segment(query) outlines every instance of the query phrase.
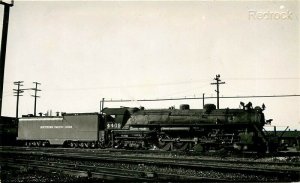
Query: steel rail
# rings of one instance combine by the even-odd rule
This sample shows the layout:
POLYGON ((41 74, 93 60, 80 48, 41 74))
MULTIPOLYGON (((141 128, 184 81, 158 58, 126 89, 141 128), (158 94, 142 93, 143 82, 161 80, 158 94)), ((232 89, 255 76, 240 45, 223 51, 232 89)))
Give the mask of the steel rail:
MULTIPOLYGON (((179 162, 177 163, 200 164, 204 164, 202 163, 208 164, 212 167, 215 163, 215 166, 221 166, 219 165, 225 166, 227 165, 231 167, 234 165, 236 167, 247 168, 257 168, 257 166, 263 166, 264 170, 275 169, 280 169, 284 168, 285 171, 299 171, 300 163, 293 162, 263 162, 236 160, 213 159, 201 158, 179 157, 173 158, 175 157, 166 157, 148 156, 144 156, 140 154, 128 155, 117 154, 107 153, 99 153, 91 154, 87 152, 68 152, 68 156, 72 156, 74 158, 85 158, 92 159, 94 158, 99 159, 99 155, 102 159, 103 162, 106 159, 114 159, 117 155, 118 160, 123 160, 125 161, 129 159, 132 161, 148 161, 174 163, 179 162)), ((1 151, 0 153, 5 154, 5 153, 14 154, 32 155, 37 156, 52 156, 57 158, 62 157, 66 154, 65 153, 49 152, 42 152, 38 151, 34 152, 23 152, 5 151, 1 151)))
POLYGON ((147 159, 143 157, 137 158, 139 157, 117 157, 114 155, 99 156, 93 155, 87 155, 75 153, 67 153, 69 154, 61 153, 39 153, 17 152, 8 152, 6 153, 13 154, 39 156, 65 159, 78 161, 91 161, 104 162, 115 163, 138 164, 150 165, 154 166, 165 167, 181 168, 201 170, 213 170, 221 172, 230 173, 228 172, 235 173, 240 173, 244 174, 276 176, 282 179, 288 175, 289 176, 296 180, 299 180, 300 170, 299 168, 292 168, 292 169, 285 167, 283 170, 282 167, 273 168, 269 168, 263 167, 264 168, 254 167, 247 167, 243 165, 226 164, 222 164, 214 162, 213 163, 203 162, 195 162, 187 161, 183 162, 174 160, 162 159, 158 160, 157 158, 147 159))
POLYGON ((80 165, 72 163, 62 163, 47 161, 42 161, 23 159, 8 159, 0 161, 6 165, 14 167, 22 166, 35 168, 35 170, 44 171, 48 172, 49 171, 59 171, 64 174, 73 175, 84 177, 88 177, 105 179, 112 180, 132 180, 136 181, 163 180, 168 180, 185 181, 189 180, 194 181, 225 181, 225 179, 214 178, 194 176, 182 175, 163 173, 151 172, 147 171, 131 170, 117 168, 93 166, 89 165, 80 165))
MULTIPOLYGON (((116 154, 112 154, 113 153, 120 153, 125 152, 125 154, 130 153, 128 152, 133 153, 134 157, 137 159, 139 158, 144 160, 146 159, 160 161, 166 161, 164 160, 183 162, 190 162, 188 163, 195 162, 193 163, 202 162, 211 162, 226 163, 233 164, 254 165, 276 166, 287 166, 300 167, 300 162, 266 162, 256 161, 242 160, 236 159, 232 160, 220 159, 209 159, 200 157, 188 156, 181 157, 179 156, 175 158, 173 157, 168 157, 146 156, 140 153, 141 157, 136 156, 139 154, 136 151, 115 151, 117 150, 109 151, 111 150, 98 151, 92 150, 92 152, 90 151, 71 152, 69 151, 74 151, 74 149, 62 148, 64 149, 46 149, 42 148, 34 149, 27 148, 26 147, 27 151, 41 153, 45 153, 49 154, 51 153, 58 154, 55 152, 62 152, 62 150, 66 150, 66 153, 67 151, 69 155, 76 155, 83 156, 81 155, 96 156, 101 155, 102 157, 106 156, 106 158, 115 157, 116 154), (90 154, 93 153, 92 155, 90 154)), ((132 155, 117 154, 119 157, 126 158, 132 158, 132 155)), ((1 152, 5 152, 7 150, 2 150, 1 152)), ((80 150, 88 150, 86 149, 77 149, 80 150)), ((144 151, 139 152, 144 154, 144 151)), ((15 151, 8 151, 12 153, 15 151)), ((159 151, 162 152, 167 152, 165 151, 159 151)), ((20 149, 24 150, 23 148, 20 149)), ((155 152, 158 153, 160 152, 155 152)))

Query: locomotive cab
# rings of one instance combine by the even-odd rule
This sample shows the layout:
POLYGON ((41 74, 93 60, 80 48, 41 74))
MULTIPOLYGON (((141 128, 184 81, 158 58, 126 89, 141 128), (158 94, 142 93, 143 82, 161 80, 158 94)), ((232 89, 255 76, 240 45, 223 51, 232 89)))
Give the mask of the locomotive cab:
POLYGON ((102 110, 102 112, 104 115, 104 124, 106 127, 106 129, 119 129, 123 128, 123 127, 128 119, 129 119, 130 115, 128 108, 106 108, 102 110))

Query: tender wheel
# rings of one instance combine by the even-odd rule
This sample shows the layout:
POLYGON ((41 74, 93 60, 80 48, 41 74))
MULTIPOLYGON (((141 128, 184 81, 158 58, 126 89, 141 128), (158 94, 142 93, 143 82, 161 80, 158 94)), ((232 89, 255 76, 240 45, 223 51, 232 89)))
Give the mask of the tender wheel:
POLYGON ((90 148, 95 148, 96 145, 95 142, 91 142, 89 145, 90 148))
POLYGON ((33 141, 32 144, 33 147, 36 147, 37 145, 36 141, 33 141))
POLYGON ((75 148, 76 146, 74 142, 70 142, 70 146, 71 148, 75 148))
POLYGON ((84 148, 84 143, 82 142, 80 142, 79 145, 80 148, 84 148))

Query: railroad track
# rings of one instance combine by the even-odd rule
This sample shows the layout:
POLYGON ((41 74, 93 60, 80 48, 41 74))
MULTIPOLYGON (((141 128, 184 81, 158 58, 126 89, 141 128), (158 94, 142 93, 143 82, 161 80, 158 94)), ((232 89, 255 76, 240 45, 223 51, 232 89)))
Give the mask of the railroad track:
POLYGON ((201 177, 184 175, 180 175, 168 173, 161 173, 145 171, 134 170, 130 170, 117 168, 107 167, 103 167, 87 165, 83 165, 75 163, 65 163, 46 160, 48 161, 21 159, 17 159, 9 158, 5 160, 1 160, 1 163, 5 166, 16 167, 14 168, 21 167, 25 167, 44 172, 60 172, 64 174, 71 175, 71 176, 95 178, 107 180, 116 180, 143 181, 158 180, 162 181, 165 180, 188 181, 186 180, 193 181, 227 181, 224 179, 213 178, 205 177, 201 177))
MULTIPOLYGON (((132 158, 133 155, 137 160, 147 160, 164 161, 168 160, 170 162, 178 162, 199 163, 197 162, 204 163, 212 163, 216 162, 219 164, 240 164, 244 166, 246 165, 251 166, 256 166, 257 164, 266 166, 270 167, 279 166, 287 166, 287 168, 291 167, 295 168, 300 166, 300 161, 296 162, 273 162, 253 161, 253 159, 241 158, 226 159, 226 158, 207 157, 191 156, 179 155, 175 152, 176 153, 166 153, 166 151, 153 151, 158 154, 161 152, 164 156, 155 156, 143 155, 144 151, 133 151, 113 150, 100 150, 82 149, 76 150, 78 149, 62 148, 59 149, 55 148, 35 148, 31 149, 27 147, 17 147, 19 148, 12 147, 14 148, 2 149, 0 147, 0 153, 8 152, 10 153, 21 152, 25 154, 29 154, 44 155, 44 154, 56 156, 62 156, 66 153, 70 155, 78 157, 79 156, 85 156, 88 158, 98 157, 101 156, 101 158, 109 158, 113 157, 118 156, 118 158, 132 158)), ((300 159, 300 153, 299 156, 300 159)))
MULTIPOLYGON (((132 154, 149 154, 170 155, 183 155, 194 156, 198 157, 199 153, 192 152, 178 151, 174 151, 152 150, 135 150, 117 149, 113 149, 109 148, 105 149, 94 148, 96 149, 86 148, 74 148, 52 147, 31 147, 11 146, 0 146, 0 151, 3 150, 11 150, 32 151, 38 151, 59 152, 74 152, 72 151, 83 152, 104 153, 111 153, 132 154)), ((241 154, 237 154, 233 155, 234 157, 239 158, 261 158, 274 157, 278 157, 287 156, 285 157, 294 156, 300 156, 300 152, 299 151, 297 152, 278 152, 274 154, 269 154, 259 155, 256 153, 252 153, 250 152, 241 154)), ((218 156, 218 153, 207 153, 205 154, 201 154, 201 156, 218 156)))
MULTIPOLYGON (((135 180, 139 179, 144 180, 186 180, 227 181, 236 181, 236 179, 216 178, 215 179, 203 176, 198 176, 198 173, 202 171, 207 171, 220 172, 224 174, 235 174, 255 176, 261 176, 271 178, 275 178, 279 181, 299 181, 300 170, 299 163, 269 162, 234 161, 199 158, 181 158, 159 157, 140 156, 125 155, 102 151, 96 152, 91 156, 91 152, 71 152, 67 150, 69 153, 64 152, 50 151, 44 151, 35 149, 31 151, 22 151, 4 150, 0 151, 1 155, 18 156, 22 156, 45 157, 54 159, 53 167, 58 167, 65 164, 57 164, 57 160, 66 160, 76 162, 98 162, 102 163, 101 165, 96 167, 102 167, 102 173, 99 168, 97 170, 91 168, 94 166, 80 165, 82 167, 77 171, 82 171, 87 170, 95 176, 99 175, 100 177, 106 175, 109 177, 112 176, 109 172, 116 176, 115 179, 127 179, 124 175, 130 175, 128 179, 133 178, 135 180), (157 167, 163 170, 167 168, 177 170, 185 170, 194 171, 196 175, 181 175, 174 173, 160 173, 164 171, 145 171, 129 170, 122 169, 122 174, 120 168, 121 164, 140 166, 157 167), (113 167, 105 167, 104 163, 109 164, 115 164, 114 166, 118 167, 115 173, 113 167), (132 174, 129 173, 132 171, 137 171, 132 174), (134 175, 141 175, 138 177, 132 175, 134 175)), ((39 160, 26 160, 28 164, 34 165, 33 161, 42 162, 39 160)), ((70 163, 68 168, 74 171, 75 164, 70 163)), ((51 161, 47 160, 44 164, 51 161)), ((45 165, 49 166, 49 163, 45 165)))

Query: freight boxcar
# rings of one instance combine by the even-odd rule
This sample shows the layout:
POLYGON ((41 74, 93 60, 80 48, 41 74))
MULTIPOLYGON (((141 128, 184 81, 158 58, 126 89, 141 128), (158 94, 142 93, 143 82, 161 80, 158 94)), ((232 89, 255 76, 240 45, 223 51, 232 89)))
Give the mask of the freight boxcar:
POLYGON ((101 122, 101 116, 97 113, 73 113, 71 114, 64 114, 61 116, 52 116, 30 117, 24 117, 19 119, 18 130, 18 135, 17 140, 21 142, 27 146, 38 146, 57 145, 61 145, 75 147, 93 147, 99 144, 103 131, 103 126, 101 122))

